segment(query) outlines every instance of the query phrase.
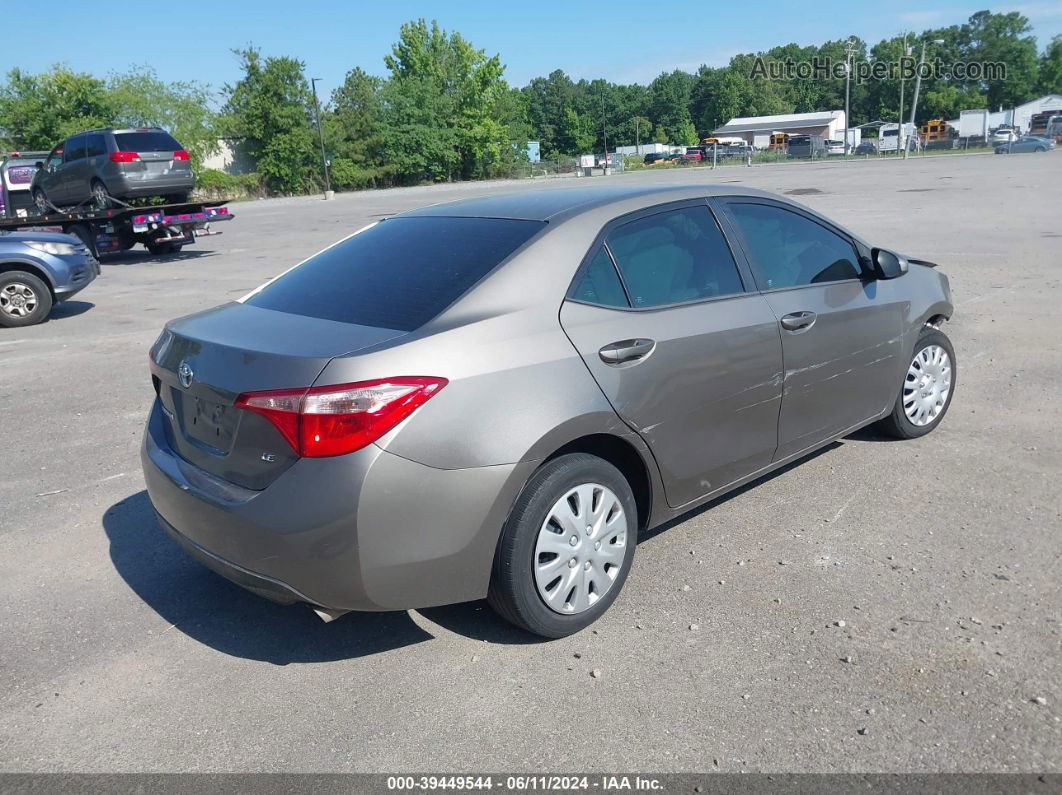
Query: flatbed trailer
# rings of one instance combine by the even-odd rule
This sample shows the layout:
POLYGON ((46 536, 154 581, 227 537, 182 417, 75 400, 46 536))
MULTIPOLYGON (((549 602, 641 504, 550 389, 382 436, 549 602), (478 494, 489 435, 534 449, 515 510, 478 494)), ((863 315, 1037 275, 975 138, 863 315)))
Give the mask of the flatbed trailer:
POLYGON ((234 216, 224 201, 215 201, 100 210, 90 209, 73 209, 38 215, 24 215, 0 217, 0 230, 17 231, 39 230, 64 232, 78 236, 96 256, 126 250, 141 242, 152 254, 160 255, 176 253, 184 246, 195 242, 195 238, 222 233, 209 228, 212 223, 231 220, 234 216))

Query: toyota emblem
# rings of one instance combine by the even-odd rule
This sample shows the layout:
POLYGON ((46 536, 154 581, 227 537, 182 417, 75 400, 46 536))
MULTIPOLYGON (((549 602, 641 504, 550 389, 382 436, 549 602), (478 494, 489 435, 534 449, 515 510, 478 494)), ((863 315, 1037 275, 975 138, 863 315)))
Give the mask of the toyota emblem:
POLYGON ((179 366, 177 372, 179 381, 182 387, 189 388, 193 381, 194 375, 193 371, 186 361, 182 361, 179 366))

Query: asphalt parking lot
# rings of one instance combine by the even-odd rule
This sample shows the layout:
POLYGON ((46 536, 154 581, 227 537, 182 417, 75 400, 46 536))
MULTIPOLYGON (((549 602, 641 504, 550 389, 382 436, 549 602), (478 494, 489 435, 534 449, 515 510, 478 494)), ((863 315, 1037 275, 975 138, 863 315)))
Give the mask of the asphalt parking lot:
POLYGON ((1011 157, 971 156, 635 173, 610 177, 611 182, 733 181, 790 193, 873 241, 940 264, 951 278, 957 314, 946 328, 959 354, 956 398, 940 429, 922 440, 895 443, 864 431, 644 538, 622 597, 594 628, 562 641, 540 642, 508 626, 481 603, 393 614, 351 614, 326 626, 305 606, 278 607, 242 591, 189 560, 156 528, 140 475, 138 449, 151 395, 146 350, 166 320, 234 298, 373 218, 429 203, 502 190, 567 189, 582 180, 421 188, 235 204, 237 218, 177 256, 159 259, 135 252, 105 261, 102 278, 40 326, 0 332, 0 771, 743 771, 1059 771, 1062 767, 1062 402, 1062 151, 1011 157))

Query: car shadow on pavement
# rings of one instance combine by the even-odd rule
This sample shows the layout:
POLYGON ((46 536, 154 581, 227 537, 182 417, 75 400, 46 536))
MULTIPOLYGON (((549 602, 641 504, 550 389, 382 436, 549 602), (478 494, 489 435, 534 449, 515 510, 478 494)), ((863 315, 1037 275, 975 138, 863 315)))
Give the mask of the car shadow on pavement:
POLYGON ((173 627, 193 639, 228 655, 278 664, 326 662, 363 657, 429 640, 434 637, 416 624, 407 612, 371 613, 352 613, 326 625, 305 605, 278 605, 249 593, 190 559, 159 527, 146 492, 141 491, 111 506, 103 515, 103 526, 110 543, 110 556, 116 570, 134 592, 173 627))
POLYGON ((101 266, 113 266, 168 263, 199 259, 217 254, 215 251, 198 249, 190 251, 183 251, 172 254, 161 255, 152 254, 145 250, 138 249, 109 254, 104 254, 100 259, 101 266))
POLYGON ((48 317, 49 321, 61 320, 66 318, 78 316, 94 308, 96 305, 90 302, 75 300, 68 300, 55 305, 52 309, 48 317))

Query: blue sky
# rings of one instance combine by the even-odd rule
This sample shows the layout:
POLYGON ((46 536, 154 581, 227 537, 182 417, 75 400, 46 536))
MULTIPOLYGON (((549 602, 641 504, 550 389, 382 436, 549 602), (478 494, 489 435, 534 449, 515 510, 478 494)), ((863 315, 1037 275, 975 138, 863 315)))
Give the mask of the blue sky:
MULTIPOLYGON (((648 82, 663 70, 725 64, 732 55, 791 42, 807 45, 857 34, 872 43, 900 32, 963 22, 986 3, 892 0, 808 3, 755 0, 728 2, 673 0, 656 3, 640 0, 507 2, 500 0, 302 2, 274 0, 136 6, 123 3, 99 19, 85 16, 85 4, 63 1, 49 5, 43 46, 27 34, 36 24, 4 38, 1 70, 14 66, 37 72, 58 63, 100 75, 150 63, 164 80, 195 79, 217 87, 238 77, 237 61, 229 50, 252 43, 268 54, 296 56, 307 63, 308 76, 323 78, 320 89, 327 95, 354 65, 383 75, 383 60, 404 21, 419 17, 438 19, 447 30, 457 30, 478 47, 501 54, 509 83, 520 85, 559 67, 575 78, 604 77, 615 82, 648 82)), ((1018 10, 1030 18, 1041 49, 1052 36, 1062 32, 1062 0, 990 5, 992 11, 1018 10)))

